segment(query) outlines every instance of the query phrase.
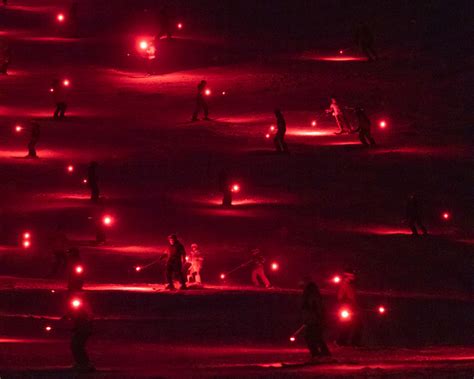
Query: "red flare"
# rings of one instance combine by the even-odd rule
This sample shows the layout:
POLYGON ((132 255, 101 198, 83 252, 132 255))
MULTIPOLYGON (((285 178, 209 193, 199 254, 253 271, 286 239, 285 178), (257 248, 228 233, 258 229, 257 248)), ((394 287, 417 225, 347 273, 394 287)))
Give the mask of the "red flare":
POLYGON ((18 125, 16 125, 15 128, 15 132, 20 133, 22 130, 23 129, 22 126, 18 125))
POLYGON ((140 267, 142 266, 136 266, 135 269, 136 272, 140 272, 142 268, 140 267))
POLYGON ((82 305, 82 303, 80 299, 76 298, 72 300, 71 300, 70 304, 72 308, 77 309, 81 307, 82 305))
POLYGON ((83 267, 79 265, 75 267, 75 272, 78 274, 82 274, 83 272, 83 267))
POLYGON ((182 23, 178 23, 177 26, 177 28, 181 30, 183 28, 183 24, 182 23))
POLYGON ((291 341, 289 342, 295 342, 296 340, 297 339, 293 336, 291 336, 289 340, 291 341))
POLYGON ((50 331, 52 330, 52 327, 48 325, 48 326, 45 327, 45 331, 49 332, 50 331))
POLYGON ((379 314, 385 314, 386 310, 387 309, 383 306, 379 306, 378 309, 379 314))
POLYGON ((388 123, 384 120, 381 120, 379 123, 380 128, 384 129, 385 127, 386 129, 387 124, 388 123))
POLYGON ((210 89, 206 89, 205 91, 205 95, 208 96, 212 95, 211 94, 211 90, 210 89))
POLYGON ((341 279, 340 276, 336 275, 337 276, 334 276, 332 280, 333 282, 333 283, 337 284, 340 283, 341 279))
POLYGON ((279 268, 279 266, 277 262, 273 262, 271 265, 271 269, 274 271, 277 271, 279 268))
POLYGON ((240 190, 240 185, 238 184, 233 184, 231 188, 231 191, 234 192, 239 192, 240 190))
POLYGON ((70 81, 68 79, 64 79, 66 80, 63 80, 63 84, 66 88, 67 87, 70 85, 70 81))
POLYGON ((445 212, 442 214, 442 218, 445 220, 449 220, 451 217, 450 213, 449 212, 445 212))
POLYGON ((72 173, 74 170, 74 166, 72 165, 68 165, 67 167, 67 171, 70 173, 72 173))
POLYGON ((317 123, 314 119, 311 123, 311 126, 315 127, 317 124, 317 123))
POLYGON ((111 216, 107 215, 105 216, 104 216, 102 220, 104 225, 109 226, 111 226, 113 222, 113 218, 111 216))
POLYGON ((346 321, 350 319, 351 317, 351 313, 349 309, 344 308, 340 310, 339 315, 342 321, 346 321))
POLYGON ((29 248, 31 246, 31 242, 28 240, 24 240, 22 244, 25 249, 29 248))
POLYGON ((148 42, 143 40, 144 41, 140 41, 139 45, 140 49, 145 50, 147 49, 149 45, 148 42))
POLYGON ((63 13, 59 13, 56 18, 58 22, 62 22, 61 23, 65 21, 65 17, 63 13))
POLYGON ((226 275, 222 273, 220 276, 220 279, 223 280, 226 278, 226 275))

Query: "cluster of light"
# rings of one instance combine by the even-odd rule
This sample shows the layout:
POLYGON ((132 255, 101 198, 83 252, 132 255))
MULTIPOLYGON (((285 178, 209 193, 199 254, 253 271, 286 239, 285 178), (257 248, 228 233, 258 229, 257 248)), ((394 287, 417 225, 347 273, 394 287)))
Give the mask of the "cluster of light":
POLYGON ((240 185, 238 184, 233 184, 231 188, 231 191, 234 192, 239 192, 240 190, 240 185))
POLYGON ((107 215, 105 216, 104 216, 102 220, 104 225, 109 226, 113 223, 113 218, 111 216, 107 215))
POLYGON ((75 272, 78 274, 82 274, 83 272, 83 267, 80 265, 79 265, 75 267, 75 272))
POLYGON ((223 272, 220 276, 220 279, 224 280, 226 277, 226 276, 223 272))
POLYGON ((56 16, 57 21, 61 23, 65 21, 65 17, 63 13, 61 13, 57 14, 57 18, 56 16))
POLYGON ((341 280, 340 276, 337 275, 333 277, 332 280, 333 283, 337 284, 341 282, 341 280))
POLYGON ((277 262, 273 262, 271 265, 271 269, 274 271, 277 271, 279 268, 279 264, 277 262))
POLYGON ((68 165, 67 167, 67 171, 70 173, 72 173, 74 170, 74 166, 72 165, 68 165))
POLYGON ((384 129, 385 127, 386 129, 387 124, 388 123, 384 120, 381 120, 379 123, 380 128, 384 129))
POLYGON ((22 235, 22 247, 26 249, 30 247, 31 247, 31 233, 29 232, 24 232, 22 235))
POLYGON ((346 321, 350 319, 351 315, 351 311, 345 308, 344 308, 342 309, 341 309, 339 313, 341 320, 346 321))
POLYGON ((206 89, 205 91, 205 95, 208 96, 210 96, 212 92, 211 91, 210 89, 206 89))
POLYGON ((450 213, 448 212, 443 212, 442 217, 444 220, 449 220, 451 217, 450 213))
POLYGON ((73 309, 77 309, 81 307, 82 303, 80 299, 76 298, 72 300, 71 300, 70 304, 73 309))
POLYGON ((272 136, 270 135, 274 133, 276 128, 275 127, 274 125, 271 125, 269 128, 268 132, 266 133, 265 138, 269 139, 272 136))
POLYGON ((314 120, 311 122, 311 126, 314 127, 318 126, 317 125, 317 121, 315 120, 314 120))

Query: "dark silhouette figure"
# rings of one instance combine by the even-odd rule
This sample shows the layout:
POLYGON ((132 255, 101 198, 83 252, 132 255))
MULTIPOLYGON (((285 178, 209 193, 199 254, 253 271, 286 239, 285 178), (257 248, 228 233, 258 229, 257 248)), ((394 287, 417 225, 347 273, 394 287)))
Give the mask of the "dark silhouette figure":
POLYGON ((31 158, 37 158, 36 147, 40 137, 40 125, 36 122, 32 122, 31 135, 30 142, 29 140, 28 147, 28 157, 31 158))
POLYGON ((100 192, 98 182, 98 177, 97 172, 98 164, 96 161, 92 161, 89 165, 87 175, 87 183, 91 191, 91 201, 95 203, 99 201, 100 192))
POLYGON ((228 174, 226 170, 222 170, 219 174, 218 178, 219 190, 223 195, 222 205, 225 207, 229 207, 232 206, 232 192, 231 185, 228 174))
POLYGON ((197 121, 199 112, 202 110, 204 114, 204 118, 205 120, 209 120, 208 114, 209 114, 208 110, 208 106, 207 103, 204 98, 205 94, 205 90, 207 86, 207 81, 203 80, 198 84, 197 88, 196 107, 192 117, 192 121, 197 121))
POLYGON ((350 133, 351 131, 351 126, 345 114, 337 102, 337 101, 333 95, 331 98, 331 103, 328 109, 326 109, 326 113, 331 113, 334 117, 339 128, 339 132, 335 134, 350 133))
POLYGON ((67 108, 67 104, 65 100, 64 88, 62 84, 59 79, 53 79, 50 90, 52 94, 53 100, 56 106, 55 111, 53 117, 56 120, 60 120, 64 119, 67 108))
POLYGON ((78 2, 74 0, 74 2, 73 0, 69 9, 69 16, 68 18, 70 34, 74 37, 77 36, 78 32, 79 21, 78 16, 78 2))
POLYGON ((374 37, 372 32, 366 23, 359 23, 356 28, 355 33, 355 39, 356 43, 365 56, 371 61, 377 60, 378 56, 375 50, 374 45, 374 37))
POLYGON ((282 152, 286 153, 288 152, 288 148, 286 143, 284 140, 286 132, 286 122, 283 116, 283 115, 279 109, 275 109, 274 113, 276 117, 277 126, 277 130, 276 134, 274 138, 274 142, 276 150, 278 153, 282 153, 282 152))
POLYGON ((88 340, 92 334, 92 314, 88 305, 82 298, 81 300, 81 304, 76 308, 71 309, 63 318, 71 320, 73 324, 70 348, 75 362, 73 368, 82 372, 87 372, 96 371, 90 360, 86 349, 86 345, 88 340))
POLYGON ((157 17, 158 21, 159 31, 155 38, 158 41, 161 37, 166 35, 167 38, 170 39, 172 38, 173 30, 171 19, 168 8, 167 7, 163 7, 159 12, 157 17))
POLYGON ((419 235, 417 227, 422 231, 423 235, 427 235, 427 230, 424 225, 422 221, 422 213, 420 204, 415 194, 411 194, 408 199, 406 209, 406 217, 408 225, 410 228, 414 237, 419 235))
POLYGON ((175 289, 173 281, 175 275, 179 280, 181 285, 180 289, 186 289, 186 278, 183 272, 183 266, 186 260, 186 254, 184 246, 180 242, 175 234, 171 234, 173 235, 168 236, 169 245, 167 253, 168 258, 166 265, 166 275, 168 283, 166 288, 171 290, 175 289))
POLYGON ((84 281, 84 269, 82 260, 80 255, 79 248, 74 247, 68 250, 68 263, 67 261, 68 268, 68 291, 81 291, 83 287, 84 281))
POLYGON ((323 334, 324 330, 325 322, 324 310, 320 291, 317 285, 311 280, 305 287, 303 293, 303 302, 302 307, 305 330, 305 337, 306 343, 311 354, 312 358, 323 356, 330 356, 330 352, 325 342, 323 334))
POLYGON ((69 241, 63 229, 63 224, 58 224, 56 229, 51 237, 50 242, 51 249, 53 256, 53 264, 50 272, 48 277, 54 277, 60 272, 64 270, 67 264, 67 252, 69 241))
POLYGON ((252 252, 251 262, 252 268, 251 279, 252 277, 252 283, 257 287, 261 287, 262 283, 265 288, 270 288, 271 285, 265 273, 264 265, 265 261, 265 258, 260 249, 253 249, 252 252))
POLYGON ((358 107, 355 109, 355 113, 358 123, 358 127, 354 132, 359 132, 359 138, 361 142, 364 146, 375 146, 376 143, 371 134, 371 122, 367 115, 362 107, 358 107))
POLYGON ((11 48, 10 44, 6 41, 2 41, 0 45, 0 74, 8 75, 8 68, 11 62, 12 53, 11 52, 11 48))
POLYGON ((361 346, 362 332, 362 325, 361 312, 357 300, 355 284, 355 275, 354 271, 350 269, 346 269, 343 275, 343 277, 338 289, 337 296, 338 302, 341 307, 347 307, 350 313, 350 319, 341 321, 341 329, 338 337, 336 343, 341 346, 361 346))

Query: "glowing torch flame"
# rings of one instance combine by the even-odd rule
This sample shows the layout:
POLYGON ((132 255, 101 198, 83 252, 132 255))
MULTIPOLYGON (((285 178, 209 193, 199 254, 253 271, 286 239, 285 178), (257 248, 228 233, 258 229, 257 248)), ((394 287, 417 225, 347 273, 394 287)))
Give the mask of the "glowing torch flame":
POLYGON ((18 125, 16 125, 15 128, 15 132, 20 133, 22 130, 23 129, 22 126, 18 125))
POLYGON ((314 119, 311 123, 311 126, 315 127, 317 124, 317 123, 314 119))
POLYGON ((445 220, 449 220, 451 217, 450 213, 449 212, 445 212, 442 214, 442 218, 445 220))
POLYGON ((70 81, 67 79, 66 78, 63 82, 63 84, 66 88, 67 87, 70 85, 70 81))
POLYGON ((72 165, 68 165, 67 167, 67 171, 70 173, 72 173, 74 170, 74 166, 72 165))
POLYGON ((75 267, 75 272, 78 274, 82 274, 83 272, 83 267, 79 265, 75 267))
POLYGON ((387 309, 383 306, 379 306, 378 309, 379 314, 385 314, 386 310, 387 309))
POLYGON ((226 275, 222 273, 220 276, 220 279, 223 280, 226 278, 226 275))
POLYGON ((208 96, 212 95, 211 94, 211 90, 210 89, 206 89, 205 91, 205 95, 208 96))
POLYGON ((142 266, 136 266, 135 269, 136 272, 140 272, 142 268, 140 267, 142 266))
POLYGON ((31 244, 29 240, 25 240, 27 241, 23 241, 22 246, 23 244, 23 247, 27 249, 28 248, 32 245, 31 244))
POLYGON ((340 276, 336 275, 337 276, 334 276, 332 280, 333 282, 333 283, 337 284, 340 283, 341 279, 340 276))
POLYGON ((45 328, 45 332, 46 331, 48 332, 52 330, 52 327, 50 326, 46 326, 45 328))
POLYGON ((293 336, 292 336, 289 338, 290 342, 295 342, 296 340, 297 339, 293 336))
POLYGON ((30 232, 26 232, 24 233, 23 234, 23 239, 27 240, 30 239, 31 235, 30 232))
POLYGON ((182 23, 178 23, 177 26, 177 28, 181 30, 183 28, 183 24, 182 23))
POLYGON ((273 262, 271 265, 271 269, 274 271, 277 271, 279 268, 279 266, 277 262, 273 262))
POLYGON ((382 120, 382 122, 381 120, 379 124, 380 128, 384 129, 385 127, 386 129, 387 124, 388 123, 384 120, 382 120))
POLYGON ((148 48, 148 42, 146 41, 141 41, 139 44, 140 49, 145 50, 148 48))
POLYGON ((70 304, 71 304, 71 307, 75 309, 78 309, 82 304, 81 300, 76 298, 77 299, 73 299, 70 304))
POLYGON ((341 319, 341 320, 345 321, 349 320, 351 316, 351 312, 347 309, 343 308, 345 309, 341 309, 339 314, 341 319))
POLYGON ((104 216, 102 220, 104 225, 109 226, 113 223, 113 219, 112 217, 107 215, 108 216, 104 216))
POLYGON ((240 190, 240 185, 238 184, 233 184, 231 188, 231 191, 234 192, 239 192, 240 190))
POLYGON ((56 18, 58 22, 64 22, 65 18, 64 14, 60 13, 59 13, 56 18))

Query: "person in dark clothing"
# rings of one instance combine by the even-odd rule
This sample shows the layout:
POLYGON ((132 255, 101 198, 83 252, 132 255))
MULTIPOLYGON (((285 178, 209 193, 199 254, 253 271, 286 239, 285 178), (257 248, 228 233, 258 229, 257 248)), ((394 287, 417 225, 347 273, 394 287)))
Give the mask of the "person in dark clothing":
POLYGON ((420 205, 418 199, 415 194, 411 194, 408 199, 406 209, 406 217, 408 225, 410 228, 414 237, 419 235, 417 227, 422 231, 423 235, 427 235, 427 230, 422 221, 422 214, 420 205))
POLYGON ((356 43, 365 56, 371 61, 377 60, 378 56, 375 50, 374 45, 374 37, 372 32, 366 23, 359 23, 356 28, 355 33, 355 39, 356 43))
POLYGON ((276 151, 280 153, 283 152, 287 153, 288 152, 288 148, 286 143, 284 140, 286 132, 286 122, 280 110, 276 109, 274 113, 275 113, 276 118, 277 122, 277 131, 274 140, 276 151))
POLYGON ((1 41, 0 48, 0 74, 8 75, 8 68, 11 62, 11 48, 10 44, 6 41, 1 41))
POLYGON ((65 100, 64 88, 62 84, 59 79, 53 79, 50 90, 56 107, 54 112, 53 117, 56 120, 60 119, 61 121, 65 117, 65 113, 67 109, 67 104, 65 100))
POLYGON ((198 121, 198 115, 201 110, 203 111, 204 115, 204 120, 209 120, 208 114, 209 115, 208 107, 207 103, 204 98, 205 92, 207 85, 207 81, 203 80, 198 84, 197 88, 196 107, 192 117, 192 121, 198 121))
POLYGON ((159 31, 155 38, 157 42, 161 37, 166 35, 167 38, 170 39, 172 38, 173 31, 171 19, 168 8, 167 7, 163 7, 158 14, 157 19, 158 19, 158 23, 159 31))
POLYGON ((40 125, 36 122, 32 122, 31 135, 30 142, 29 140, 28 147, 28 157, 31 158, 38 158, 36 151, 36 146, 39 140, 40 136, 40 125))
POLYGON ((183 266, 186 260, 186 254, 184 246, 180 242, 175 234, 171 234, 173 235, 168 236, 169 245, 167 253, 166 274, 167 279, 168 283, 166 289, 173 290, 175 289, 173 281, 175 275, 179 280, 181 284, 180 289, 187 289, 186 284, 186 278, 183 272, 183 266))
POLYGON ((343 275, 343 277, 338 289, 337 298, 339 304, 341 308, 347 308, 350 313, 350 319, 341 321, 341 327, 339 335, 335 343, 340 346, 361 346, 362 332, 362 318, 361 311, 358 304, 355 285, 355 272, 351 269, 346 269, 343 275))
POLYGON ((358 128, 354 132, 359 132, 359 138, 361 142, 364 146, 375 146, 376 143, 371 134, 371 122, 367 115, 362 107, 358 107, 355 109, 355 113, 358 123, 358 128))
POLYGON ((253 249, 252 252, 251 262, 252 270, 251 276, 253 285, 260 288, 262 284, 266 288, 270 288, 271 285, 265 273, 264 265, 265 261, 265 258, 260 249, 253 249))
POLYGON ((100 192, 98 183, 98 179, 97 172, 98 164, 96 161, 92 161, 89 165, 87 175, 87 183, 91 191, 91 201, 95 203, 99 202, 100 192))
POLYGON ((67 261, 68 268, 68 291, 81 291, 83 287, 84 281, 84 268, 80 254, 79 250, 75 247, 68 250, 68 263, 67 261))
POLYGON ((73 298, 70 311, 62 318, 64 319, 71 320, 73 324, 72 333, 70 344, 70 347, 74 361, 73 369, 83 372, 90 372, 95 371, 95 369, 89 358, 86 348, 87 342, 92 334, 92 313, 88 305, 83 298, 73 298))
POLYGON ((331 356, 330 352, 324 340, 323 336, 325 319, 322 298, 318 286, 311 280, 305 287, 303 293, 303 302, 302 307, 305 329, 305 340, 312 357, 313 358, 324 356, 331 356))
POLYGON ((54 233, 51 237, 50 242, 51 249, 54 259, 52 268, 49 274, 48 273, 48 278, 56 276, 58 272, 64 270, 67 264, 67 252, 69 241, 63 229, 63 224, 58 224, 56 229, 54 233))
POLYGON ((223 196, 222 204, 224 207, 228 207, 232 206, 232 194, 231 185, 228 174, 226 170, 222 170, 219 174, 218 180, 219 184, 219 191, 222 192, 223 196))
POLYGON ((78 2, 74 0, 74 2, 73 0, 69 9, 69 14, 68 18, 70 35, 73 37, 77 36, 78 32, 78 26, 79 22, 78 15, 78 2))

